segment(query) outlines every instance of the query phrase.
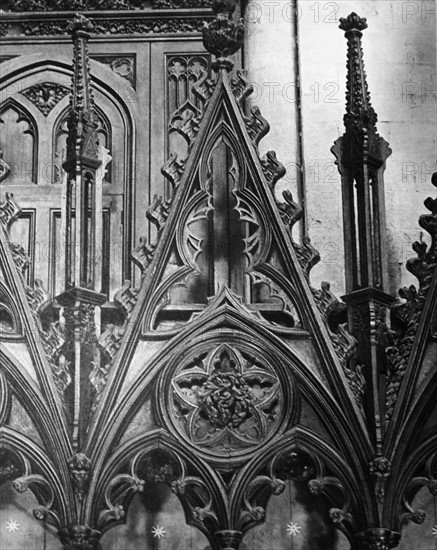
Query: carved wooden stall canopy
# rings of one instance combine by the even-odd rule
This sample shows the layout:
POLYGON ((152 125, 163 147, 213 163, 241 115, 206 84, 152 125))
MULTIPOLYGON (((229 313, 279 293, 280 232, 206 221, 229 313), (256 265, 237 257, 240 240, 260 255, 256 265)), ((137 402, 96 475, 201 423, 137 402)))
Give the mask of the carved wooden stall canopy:
MULTIPOLYGON (((98 27, 81 15, 70 24, 74 47, 73 85, 68 118, 62 123, 67 149, 61 170, 62 198, 63 279, 49 294, 37 280, 30 286, 26 274, 30 262, 23 248, 13 243, 10 232, 21 211, 10 193, 0 205, 0 425, 1 483, 13 481, 18 491, 32 490, 38 501, 35 517, 56 532, 66 549, 100 548, 108 531, 125 522, 136 494, 149 494, 157 484, 165 486, 180 500, 187 523, 204 534, 213 550, 238 549, 255 527, 268 520, 267 507, 292 481, 327 508, 327 520, 347 538, 352 549, 390 549, 398 545, 403 524, 424 522, 424 512, 412 508, 413 497, 423 486, 436 493, 437 437, 427 422, 435 406, 432 398, 436 382, 432 361, 436 330, 437 199, 426 200, 428 212, 419 223, 433 238, 429 248, 422 242, 413 245, 418 255, 407 267, 419 278, 419 288, 402 289, 403 305, 395 307, 386 290, 383 239, 378 232, 384 224, 383 173, 390 149, 376 131, 376 118, 367 88, 360 38, 367 22, 354 14, 340 23, 349 43, 346 131, 334 148, 342 178, 349 294, 340 303, 325 282, 320 289, 311 288, 310 271, 320 258, 307 237, 297 243, 292 229, 303 213, 287 190, 280 202, 274 188, 286 171, 272 150, 260 155, 259 147, 270 127, 257 108, 247 107, 252 89, 243 71, 233 71, 232 56, 242 47, 244 24, 233 21, 235 0, 213 0, 214 17, 203 30, 204 47, 214 58, 209 76, 209 57, 167 59, 172 86, 190 86, 182 102, 173 102, 168 147, 179 142, 180 154, 171 154, 161 171, 169 184, 165 196, 156 196, 146 215, 156 229, 156 240, 142 238, 131 259, 142 274, 138 286, 126 281, 109 308, 102 273, 102 256, 96 252, 104 230, 103 183, 111 164, 110 129, 94 101, 87 43, 98 27), (11 410, 16 402, 27 412, 31 435, 22 434, 11 410)), ((32 87, 23 92, 45 118, 66 93, 61 86, 32 87)), ((10 174, 7 157, 0 162, 0 176, 5 182, 10 174)), ((117 3, 120 9, 137 9, 143 3, 128 0, 117 3)), ((156 0, 153 8, 177 7, 177 1, 156 0)), ((26 1, 28 11, 42 9, 42 2, 26 1)), ((44 3, 48 11, 62 8, 62 1, 44 3)), ((88 1, 85 8, 92 11, 104 3, 88 1)), ((11 11, 21 11, 21 1, 10 2, 11 11)), ((136 74, 126 68, 131 84, 136 74)))

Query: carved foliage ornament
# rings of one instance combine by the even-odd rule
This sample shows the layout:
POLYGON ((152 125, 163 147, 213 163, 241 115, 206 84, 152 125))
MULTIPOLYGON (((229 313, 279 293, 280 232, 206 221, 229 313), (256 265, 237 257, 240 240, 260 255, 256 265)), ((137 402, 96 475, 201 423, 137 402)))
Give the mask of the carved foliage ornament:
MULTIPOLYGON (((437 200, 430 197, 424 203, 430 213, 420 216, 419 225, 431 235, 431 243, 429 247, 423 239, 418 242, 413 243, 413 249, 418 256, 407 261, 407 269, 420 281, 418 290, 414 285, 408 288, 404 288, 398 293, 406 302, 394 310, 393 314, 401 320, 403 328, 397 332, 393 333, 393 343, 386 351, 389 365, 386 395, 386 421, 390 420, 392 416, 401 384, 407 369, 409 357, 414 343, 417 330, 437 263, 437 200)), ((437 172, 432 177, 432 184, 437 188, 437 172)))
POLYGON ((59 534, 65 550, 97 550, 99 543, 99 539, 101 535, 98 531, 90 529, 89 527, 82 525, 73 525, 60 531, 59 534))
MULTIPOLYGON (((17 12, 40 11, 76 11, 121 10, 132 10, 147 7, 149 2, 145 0, 12 0, 9 4, 10 11, 17 12)), ((153 8, 165 9, 186 8, 206 8, 211 6, 212 0, 153 0, 153 8)))
MULTIPOLYGON (((181 17, 169 19, 156 18, 138 18, 126 20, 120 18, 119 20, 107 19, 93 19, 93 34, 103 35, 136 34, 168 34, 191 33, 197 33, 202 30, 204 23, 209 17, 198 18, 194 17, 181 17)), ((53 22, 37 21, 30 21, 21 24, 20 32, 27 36, 38 36, 65 35, 68 24, 66 21, 53 22)))
POLYGON ((212 8, 217 17, 211 23, 203 28, 203 41, 206 49, 217 57, 217 61, 213 65, 214 68, 222 67, 228 70, 232 69, 233 64, 228 58, 240 49, 243 43, 244 37, 244 26, 242 21, 236 24, 232 20, 232 15, 235 10, 236 4, 236 0, 214 0, 212 3, 212 8))
POLYGON ((95 60, 110 67, 112 71, 113 71, 120 76, 125 79, 135 88, 136 84, 136 56, 134 55, 115 56, 99 55, 91 55, 90 57, 95 60))
POLYGON ((52 110, 69 92, 68 88, 56 83, 44 82, 45 83, 36 84, 20 92, 28 99, 42 112, 44 116, 47 116, 52 110))
POLYGON ((86 492, 88 488, 91 466, 91 461, 82 453, 76 453, 69 461, 68 463, 74 487, 79 500, 82 501, 86 492))
POLYGON ((283 392, 276 374, 272 368, 257 359, 226 345, 222 345, 208 353, 185 362, 178 368, 170 386, 169 407, 170 414, 179 430, 183 430, 190 441, 197 445, 214 449, 219 454, 226 453, 228 449, 238 449, 258 444, 274 431, 281 419, 284 399, 283 392))

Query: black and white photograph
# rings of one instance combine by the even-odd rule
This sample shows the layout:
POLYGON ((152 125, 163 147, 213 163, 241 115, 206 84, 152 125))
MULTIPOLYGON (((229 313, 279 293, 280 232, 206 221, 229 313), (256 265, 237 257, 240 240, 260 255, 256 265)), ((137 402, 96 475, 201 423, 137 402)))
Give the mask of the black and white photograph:
POLYGON ((437 0, 0 0, 0 550, 437 550, 437 0))

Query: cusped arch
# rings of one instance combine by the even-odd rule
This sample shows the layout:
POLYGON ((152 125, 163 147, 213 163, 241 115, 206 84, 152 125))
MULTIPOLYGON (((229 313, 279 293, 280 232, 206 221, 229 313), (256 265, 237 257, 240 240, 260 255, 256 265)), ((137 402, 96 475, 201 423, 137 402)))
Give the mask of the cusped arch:
POLYGON ((4 283, 0 281, 0 340, 22 340, 24 336, 22 324, 16 303, 11 293, 4 283))
POLYGON ((10 428, 3 426, 0 430, 0 447, 4 453, 10 452, 14 456, 17 470, 13 475, 14 486, 19 492, 23 492, 30 488, 38 499, 40 507, 33 512, 37 519, 48 521, 57 528, 70 522, 73 518, 65 497, 65 490, 58 475, 55 467, 50 459, 32 440, 10 428))
POLYGON ((374 521, 377 515, 375 503, 372 499, 362 493, 356 483, 357 473, 330 444, 317 434, 305 428, 296 425, 279 440, 255 456, 237 475, 233 483, 234 488, 229 508, 234 528, 246 532, 265 521, 265 509, 269 501, 276 494, 280 494, 285 487, 283 478, 285 472, 279 473, 288 464, 296 468, 297 475, 306 483, 310 492, 324 498, 330 509, 332 523, 352 541, 352 530, 360 529, 359 521, 374 521))
MULTIPOLYGON (((31 155, 31 160, 32 182, 37 183, 38 177, 38 127, 35 119, 28 108, 14 98, 8 97, 5 101, 0 104, 0 124, 3 123, 2 117, 8 110, 12 110, 17 116, 16 123, 24 122, 29 126, 23 133, 24 135, 28 135, 32 138, 31 155)), ((5 159, 12 169, 11 171, 13 174, 13 170, 10 159, 5 159)), ((16 167, 22 171, 20 167, 16 167)), ((8 179, 6 178, 6 184, 8 179)))
POLYGON ((396 480, 396 484, 387 493, 387 498, 384 503, 383 520, 395 529, 399 531, 406 522, 411 521, 420 525, 425 519, 420 510, 413 510, 410 505, 414 497, 422 487, 427 487, 433 496, 437 494, 437 434, 433 434, 425 441, 410 450, 408 454, 400 453, 396 454, 392 466, 391 478, 396 480), (434 471, 430 471, 429 466, 433 466, 434 471))
MULTIPOLYGON (((102 424, 97 437, 90 439, 88 446, 88 454, 96 457, 97 461, 103 461, 113 447, 121 437, 124 428, 138 411, 141 405, 167 367, 168 363, 197 346, 204 346, 206 342, 223 341, 229 335, 233 343, 236 339, 246 345, 250 342, 259 350, 263 350, 264 356, 277 358, 279 379, 285 394, 291 386, 293 378, 298 389, 314 409, 323 411, 320 420, 332 439, 336 441, 340 452, 350 453, 352 460, 357 463, 370 461, 366 447, 362 445, 361 435, 351 429, 342 410, 329 391, 326 385, 285 343, 274 337, 268 329, 260 325, 248 322, 247 315, 224 304, 213 308, 207 319, 203 317, 194 322, 169 342, 150 361, 132 381, 124 394, 118 394, 118 398, 114 405, 111 424, 102 424)), ((104 417, 104 413, 97 421, 96 428, 104 417)), ((283 433, 286 422, 281 427, 283 433)), ((290 420, 297 419, 291 415, 290 420)))
MULTIPOLYGON (((211 528, 215 529, 227 519, 226 502, 226 492, 221 479, 209 466, 180 443, 162 430, 155 430, 131 439, 121 446, 109 457, 101 471, 94 470, 87 502, 86 517, 90 524, 97 525, 102 532, 116 525, 126 521, 126 512, 133 495, 143 489, 147 481, 138 476, 141 459, 155 452, 168 456, 178 466, 176 476, 170 477, 168 469, 160 469, 160 481, 170 486, 180 501, 184 511, 187 524, 197 527, 209 540, 214 547, 214 542, 211 538, 211 528), (116 497, 123 495, 121 500, 116 497), (113 493, 116 500, 112 500, 113 493)), ((155 480, 157 474, 152 474, 155 480)))
MULTIPOLYGON (((125 168, 122 180, 124 187, 123 227, 125 228, 123 240, 124 244, 124 263, 126 271, 123 278, 130 278, 131 265, 127 260, 133 240, 133 218, 132 213, 135 190, 133 186, 135 179, 134 169, 135 165, 134 156, 136 137, 136 130, 135 121, 140 120, 139 105, 132 96, 132 89, 128 82, 105 65, 95 60, 91 59, 89 63, 93 87, 95 95, 101 94, 111 102, 117 110, 124 124, 125 168)), ((62 76, 66 77, 66 81, 70 82, 72 73, 71 57, 59 54, 51 54, 50 58, 43 54, 36 53, 7 60, 2 63, 2 71, 0 77, 0 90, 27 77, 40 75, 43 71, 50 70, 62 76)), ((53 110, 51 114, 56 118, 65 107, 65 97, 53 110)))

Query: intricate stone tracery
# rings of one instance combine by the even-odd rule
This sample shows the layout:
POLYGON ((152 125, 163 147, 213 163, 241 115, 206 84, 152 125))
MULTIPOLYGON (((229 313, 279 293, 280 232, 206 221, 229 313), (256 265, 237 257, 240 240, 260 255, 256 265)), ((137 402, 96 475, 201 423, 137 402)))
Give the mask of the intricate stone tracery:
POLYGON ((180 367, 172 382, 172 401, 169 405, 176 415, 177 422, 194 444, 214 448, 219 454, 229 449, 253 445, 263 441, 280 420, 283 406, 283 398, 278 379, 271 367, 265 366, 254 358, 246 357, 227 346, 222 346, 203 357, 199 357, 180 367))
MULTIPOLYGON (((382 455, 383 442, 367 406, 369 394, 387 379, 386 421, 390 420, 435 275, 437 201, 425 201, 431 213, 419 222, 432 236, 431 248, 416 242, 417 259, 409 263, 409 270, 418 275, 421 288, 402 291, 408 302, 393 314, 405 327, 386 350, 389 361, 387 376, 383 369, 369 375, 376 361, 365 362, 366 355, 379 354, 387 337, 389 300, 374 291, 340 304, 325 282, 319 290, 309 288, 310 270, 321 259, 306 235, 299 244, 293 238, 293 229, 303 212, 287 190, 281 203, 274 198, 275 186, 286 170, 271 150, 261 157, 257 150, 270 127, 257 108, 245 109, 252 88, 241 70, 233 80, 228 74, 234 65, 229 58, 241 47, 243 26, 230 20, 236 4, 233 0, 193 0, 183 5, 190 8, 213 7, 216 18, 204 31, 205 47, 218 58, 211 66, 218 74, 211 80, 209 56, 202 54, 167 55, 167 79, 172 92, 167 111, 170 133, 186 142, 161 168, 170 188, 154 198, 146 216, 156 230, 156 243, 141 238, 131 257, 142 272, 139 287, 127 280, 107 305, 92 268, 88 248, 93 246, 92 226, 81 225, 88 244, 81 251, 81 269, 75 271, 73 257, 66 258, 66 289, 55 305, 37 280, 32 289, 20 278, 51 372, 47 379, 38 371, 42 403, 51 397, 51 382, 58 391, 66 425, 66 443, 59 449, 52 433, 45 438, 57 463, 46 470, 60 469, 59 480, 51 483, 15 458, 6 457, 0 471, 0 482, 15 480, 19 491, 38 484, 48 496, 34 514, 55 526, 67 550, 97 550, 101 532, 126 519, 130 497, 157 484, 166 484, 182 502, 188 522, 205 532, 215 548, 237 550, 246 530, 264 521, 268 498, 283 491, 287 480, 296 481, 313 495, 329 500, 328 519, 346 534, 353 547, 370 550, 395 548, 399 541, 398 526, 382 514, 387 501, 399 508, 391 483, 402 463, 391 447, 382 455), (147 416, 147 427, 123 434, 122 422, 131 423, 133 414, 147 416), (58 504, 63 502, 70 515, 59 513, 58 504), (345 323, 348 309, 350 333, 345 323)), ((199 31, 199 20, 192 15, 169 22, 164 18, 96 19, 94 29, 81 17, 72 26, 75 43, 75 76, 69 121, 66 196, 83 176, 92 195, 97 184, 94 171, 102 160, 98 118, 90 88, 87 48, 88 33, 167 33, 199 31)), ((345 184, 382 188, 382 167, 389 152, 376 132, 376 120, 365 78, 360 40, 366 22, 354 14, 340 24, 347 34, 349 75, 344 140, 336 150, 345 184), (363 165, 370 169, 365 183, 363 165)), ((424 522, 424 511, 411 509, 410 497, 419 486, 436 493, 435 468, 429 465, 425 477, 415 477, 404 495, 402 521, 424 522)), ((22 92, 46 117, 66 92, 43 83, 22 92)), ((10 382, 17 374, 9 363, 0 369, 0 421, 2 429, 10 421, 10 382)), ((23 338, 19 316, 0 289, 0 323, 9 318, 10 332, 23 338)), ((99 59, 134 84, 133 58, 107 55, 99 59)), ((62 33, 65 27, 62 21, 33 20, 21 29, 30 35, 62 33)), ((0 206, 0 222, 6 233, 19 213, 11 195, 0 206)), ((80 5, 89 10, 134 8, 131 1, 89 0, 80 5)), ((10 243, 11 258, 22 277, 29 261, 22 247, 10 243)), ((87 217, 91 195, 71 195, 65 211, 71 223, 73 201, 82 202, 82 223, 87 217)), ((382 290, 383 270, 375 259, 375 280, 362 278, 360 285, 382 290)), ((179 0, 155 0, 154 9, 181 8, 179 0)), ((46 3, 47 11, 66 8, 63 0, 46 3)), ((9 176, 9 165, 0 160, 0 182, 9 176)), ((43 9, 40 0, 31 0, 29 11, 43 9)))
POLYGON ((20 92, 39 109, 45 117, 47 116, 52 110, 69 92, 68 88, 65 87, 56 83, 48 82, 36 84, 20 92))

